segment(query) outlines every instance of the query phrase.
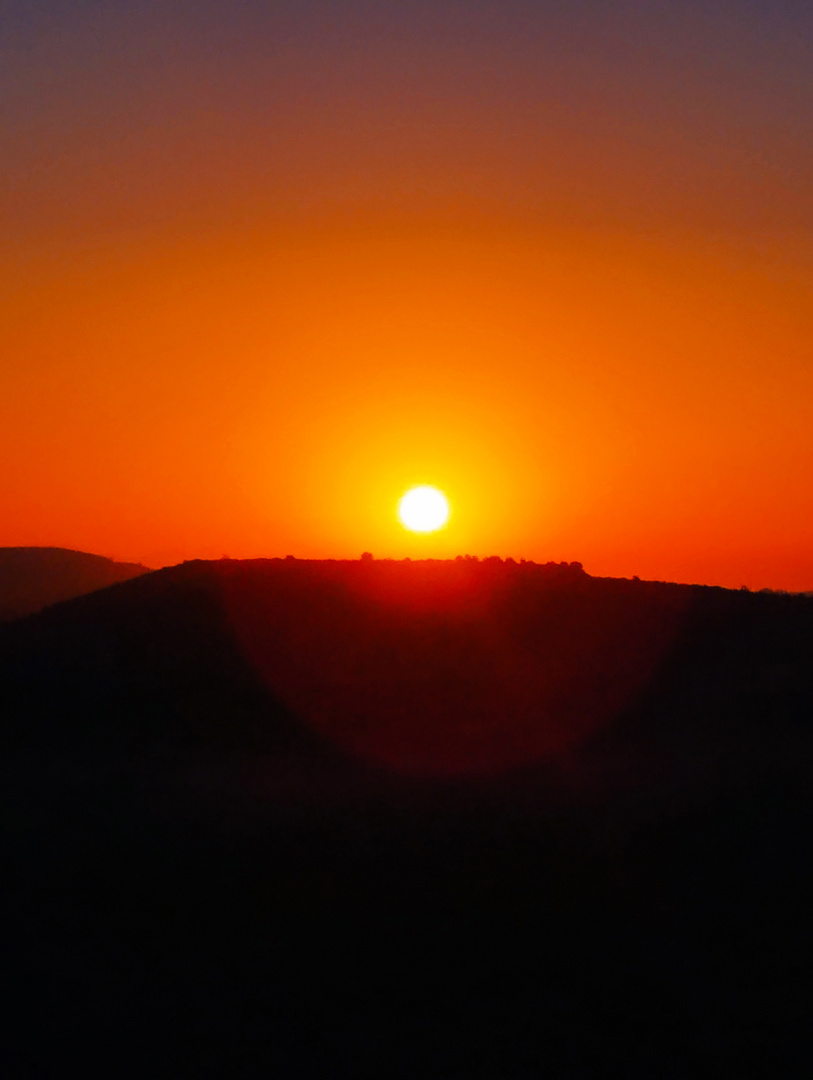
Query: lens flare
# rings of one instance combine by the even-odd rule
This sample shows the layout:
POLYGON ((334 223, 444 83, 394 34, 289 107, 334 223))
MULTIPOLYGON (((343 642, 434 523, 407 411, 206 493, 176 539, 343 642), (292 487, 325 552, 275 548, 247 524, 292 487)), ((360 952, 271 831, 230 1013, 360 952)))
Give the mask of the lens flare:
POLYGON ((428 485, 421 485, 411 489, 404 494, 398 503, 398 517, 404 527, 412 532, 427 533, 437 531, 446 525, 450 512, 447 497, 438 489, 428 485))

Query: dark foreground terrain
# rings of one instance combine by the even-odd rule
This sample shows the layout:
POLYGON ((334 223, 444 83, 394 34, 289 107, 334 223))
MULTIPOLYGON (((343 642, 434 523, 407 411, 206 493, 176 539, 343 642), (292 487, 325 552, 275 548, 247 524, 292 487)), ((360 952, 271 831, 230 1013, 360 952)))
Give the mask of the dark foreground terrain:
POLYGON ((2 1055, 5 1075, 212 1076, 442 1078, 809 1076, 813 1061, 809 1003, 813 951, 809 862, 813 813, 813 602, 809 598, 591 578, 576 564, 223 561, 161 570, 0 627, 3 871, 2 1055))

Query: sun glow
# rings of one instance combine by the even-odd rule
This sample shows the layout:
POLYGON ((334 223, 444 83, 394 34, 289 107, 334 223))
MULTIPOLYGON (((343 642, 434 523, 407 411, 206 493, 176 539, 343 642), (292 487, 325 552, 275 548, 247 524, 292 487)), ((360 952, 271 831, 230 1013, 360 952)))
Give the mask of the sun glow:
POLYGON ((404 494, 398 503, 398 517, 404 527, 412 532, 427 533, 437 531, 446 525, 450 512, 447 498, 439 489, 428 485, 421 485, 411 489, 404 494))

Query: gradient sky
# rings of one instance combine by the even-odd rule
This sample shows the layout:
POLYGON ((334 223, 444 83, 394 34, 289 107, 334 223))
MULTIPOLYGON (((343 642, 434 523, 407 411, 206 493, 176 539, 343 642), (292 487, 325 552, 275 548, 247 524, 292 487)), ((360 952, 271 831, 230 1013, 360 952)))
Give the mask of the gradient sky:
POLYGON ((158 565, 195 557, 282 555, 331 557, 477 554, 582 561, 590 573, 813 590, 813 6, 808 2, 442 2, 35 2, 4 0, 0 22, 0 545, 60 545, 158 565), (447 530, 432 537, 409 537, 394 518, 397 498, 412 483, 436 483, 448 492, 455 512, 447 530))

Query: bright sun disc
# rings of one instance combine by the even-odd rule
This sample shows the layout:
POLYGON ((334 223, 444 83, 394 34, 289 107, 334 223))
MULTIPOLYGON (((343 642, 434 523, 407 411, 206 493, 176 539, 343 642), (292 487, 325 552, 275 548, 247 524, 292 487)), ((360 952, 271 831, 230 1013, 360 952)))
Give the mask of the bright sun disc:
POLYGON ((436 488, 425 484, 411 489, 403 495, 398 504, 398 516, 403 526, 413 532, 428 533, 440 529, 447 523, 449 516, 449 504, 444 494, 436 488))

